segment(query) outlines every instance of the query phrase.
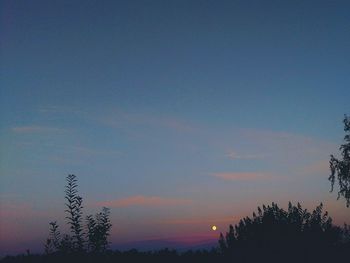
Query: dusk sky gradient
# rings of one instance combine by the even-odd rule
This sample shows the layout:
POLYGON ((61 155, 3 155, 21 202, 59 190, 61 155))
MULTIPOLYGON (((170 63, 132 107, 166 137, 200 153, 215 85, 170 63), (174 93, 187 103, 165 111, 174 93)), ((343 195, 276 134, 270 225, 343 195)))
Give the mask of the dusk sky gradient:
POLYGON ((83 198, 85 215, 97 212, 104 205, 111 208, 113 248, 137 241, 149 240, 172 241, 190 246, 217 239, 220 232, 226 231, 229 224, 251 214, 258 206, 275 202, 285 208, 290 200, 312 209, 322 201, 337 225, 350 222, 350 209, 330 191, 328 162, 330 153, 336 154, 344 136, 342 120, 345 113, 350 114, 350 1, 152 1, 16 1, 2 0, 0 4, 0 142, 0 234, 0 254, 24 252, 26 248, 42 252, 50 221, 57 220, 64 233, 64 195, 65 177, 69 174, 77 175, 80 194, 83 198), (218 225, 218 232, 211 231, 212 224, 218 225))

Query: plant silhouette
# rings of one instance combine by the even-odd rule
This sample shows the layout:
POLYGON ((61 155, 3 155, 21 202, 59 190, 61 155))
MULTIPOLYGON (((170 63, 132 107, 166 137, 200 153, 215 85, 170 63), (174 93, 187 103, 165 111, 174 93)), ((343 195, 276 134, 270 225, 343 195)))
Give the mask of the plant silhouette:
POLYGON ((49 223, 50 227, 50 233, 49 237, 46 242, 45 247, 45 253, 48 254, 52 253, 57 250, 60 249, 61 244, 60 243, 60 232, 56 221, 49 223))
POLYGON ((340 148, 342 159, 338 159, 331 155, 330 164, 331 175, 329 176, 329 180, 331 183, 331 191, 332 193, 336 178, 339 185, 338 200, 341 196, 345 198, 347 207, 350 207, 350 117, 345 115, 343 120, 344 126, 344 130, 346 134, 344 138, 345 143, 340 146, 340 148))
POLYGON ((108 208, 104 207, 101 212, 100 212, 95 215, 95 219, 92 215, 87 216, 88 239, 88 251, 90 251, 96 253, 105 253, 108 247, 108 240, 109 232, 111 228, 112 225, 109 218, 110 211, 108 208))
POLYGON ((94 218, 92 215, 87 216, 87 233, 84 234, 82 222, 82 208, 83 198, 78 195, 78 190, 77 179, 75 175, 71 174, 66 177, 67 183, 65 189, 66 209, 65 211, 67 214, 66 218, 70 228, 71 235, 65 234, 61 239, 61 234, 59 230, 59 227, 56 221, 49 223, 50 227, 50 232, 49 237, 46 241, 45 246, 45 254, 52 254, 56 253, 67 254, 98 253, 103 253, 107 251, 109 243, 108 238, 112 225, 110 219, 110 212, 109 208, 103 207, 101 212, 97 213, 94 218))
POLYGON ((72 236, 73 246, 73 250, 80 252, 84 249, 84 243, 83 234, 84 236, 82 225, 82 201, 83 201, 82 197, 78 195, 77 184, 77 180, 75 175, 71 174, 66 177, 67 183, 65 193, 65 198, 67 202, 66 205, 67 209, 65 210, 68 215, 66 217, 70 226, 72 236))
POLYGON ((332 224, 332 220, 328 213, 323 211, 322 203, 310 212, 302 207, 299 203, 294 206, 290 202, 286 211, 273 202, 272 205, 258 207, 257 212, 253 212, 253 216, 243 218, 234 226, 230 225, 228 231, 225 235, 221 233, 218 242, 219 247, 208 250, 190 250, 181 253, 175 250, 166 249, 142 252, 135 249, 127 251, 114 251, 107 249, 108 245, 107 239, 111 225, 109 218, 109 209, 105 208, 93 217, 92 215, 87 217, 87 237, 84 253, 79 253, 75 250, 73 238, 68 235, 60 236, 58 225, 54 222, 50 223, 50 232, 49 241, 46 247, 47 253, 43 255, 30 254, 4 258, 1 262, 6 263, 29 262, 58 262, 72 263, 81 262, 89 263, 98 262, 137 262, 174 263, 178 262, 185 263, 199 262, 203 263, 230 262, 240 263, 271 262, 314 262, 318 263, 341 262, 347 262, 350 245, 350 227, 346 225, 342 228, 332 224))
MULTIPOLYGON (((349 234, 343 229, 332 224, 332 220, 329 216, 327 212, 323 212, 323 207, 322 203, 311 212, 303 209, 299 203, 295 206, 289 203, 287 212, 273 202, 271 206, 266 206, 258 207, 257 213, 254 212, 252 217, 247 217, 242 219, 234 226, 230 225, 228 232, 224 235, 220 234, 219 244, 220 250, 225 257, 233 258, 239 262, 249 262, 263 258, 271 262, 298 262, 311 260, 311 262, 316 262, 316 259, 322 261, 329 257, 337 257, 328 251, 338 250, 346 244, 349 245, 349 242, 344 242, 345 238, 349 238, 349 234), (288 258, 284 257, 288 254, 288 258)), ((338 257, 343 256, 339 252, 338 257)))

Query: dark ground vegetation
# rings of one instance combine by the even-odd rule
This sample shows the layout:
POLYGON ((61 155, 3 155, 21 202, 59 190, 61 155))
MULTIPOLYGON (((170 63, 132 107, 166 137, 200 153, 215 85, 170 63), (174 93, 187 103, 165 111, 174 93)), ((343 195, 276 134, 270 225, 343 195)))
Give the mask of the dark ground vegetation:
POLYGON ((279 208, 277 204, 272 203, 272 205, 259 207, 252 217, 243 218, 239 223, 234 226, 230 225, 228 231, 220 236, 217 247, 210 250, 190 251, 180 253, 174 250, 165 249, 157 251, 141 252, 136 250, 122 251, 112 251, 107 248, 102 251, 80 250, 79 245, 75 249, 51 251, 43 255, 22 255, 4 258, 1 262, 5 263, 58 262, 163 262, 169 263, 176 262, 236 262, 240 263, 261 262, 349 262, 350 250, 350 228, 346 224, 342 227, 335 226, 327 212, 323 212, 322 203, 310 212, 302 208, 300 204, 294 205, 290 203, 287 210, 279 208))

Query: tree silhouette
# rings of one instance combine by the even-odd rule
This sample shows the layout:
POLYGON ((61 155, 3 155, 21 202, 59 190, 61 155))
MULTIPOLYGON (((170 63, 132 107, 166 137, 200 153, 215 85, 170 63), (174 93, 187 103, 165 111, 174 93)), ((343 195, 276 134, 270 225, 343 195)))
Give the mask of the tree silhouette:
POLYGON ((290 255, 290 260, 297 260, 292 257, 305 256, 310 253, 315 257, 321 257, 324 250, 332 249, 341 243, 343 239, 343 234, 342 229, 332 224, 332 219, 329 217, 327 212, 323 213, 323 206, 321 203, 314 211, 309 212, 301 207, 299 203, 295 206, 289 203, 287 212, 274 203, 270 206, 263 205, 262 209, 258 207, 257 215, 254 211, 252 218, 248 217, 244 218, 235 226, 230 225, 229 230, 226 235, 220 234, 219 245, 221 252, 226 256, 232 257, 242 261, 255 259, 255 255, 263 255, 267 257, 273 255, 277 256, 290 255), (291 248, 299 253, 295 254, 291 253, 291 248), (255 254, 249 253, 253 250, 255 254))
POLYGON ((341 152, 342 159, 338 159, 331 155, 330 164, 331 175, 329 176, 329 180, 331 183, 331 193, 333 190, 335 181, 337 180, 339 185, 338 200, 341 196, 345 198, 347 207, 350 207, 350 117, 345 115, 343 120, 344 124, 344 130, 346 134, 344 138, 345 143, 341 145, 339 149, 341 152))

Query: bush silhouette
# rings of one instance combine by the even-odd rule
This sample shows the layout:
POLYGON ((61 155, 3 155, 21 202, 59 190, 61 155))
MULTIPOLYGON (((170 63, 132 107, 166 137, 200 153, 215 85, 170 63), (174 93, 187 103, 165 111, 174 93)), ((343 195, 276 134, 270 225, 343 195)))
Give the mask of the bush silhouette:
POLYGON ((96 253, 103 253, 107 250, 108 246, 108 240, 109 232, 111 228, 112 225, 111 225, 109 217, 110 211, 108 208, 104 207, 101 212, 100 212, 95 215, 95 219, 92 215, 87 216, 88 240, 88 251, 90 251, 96 253))

